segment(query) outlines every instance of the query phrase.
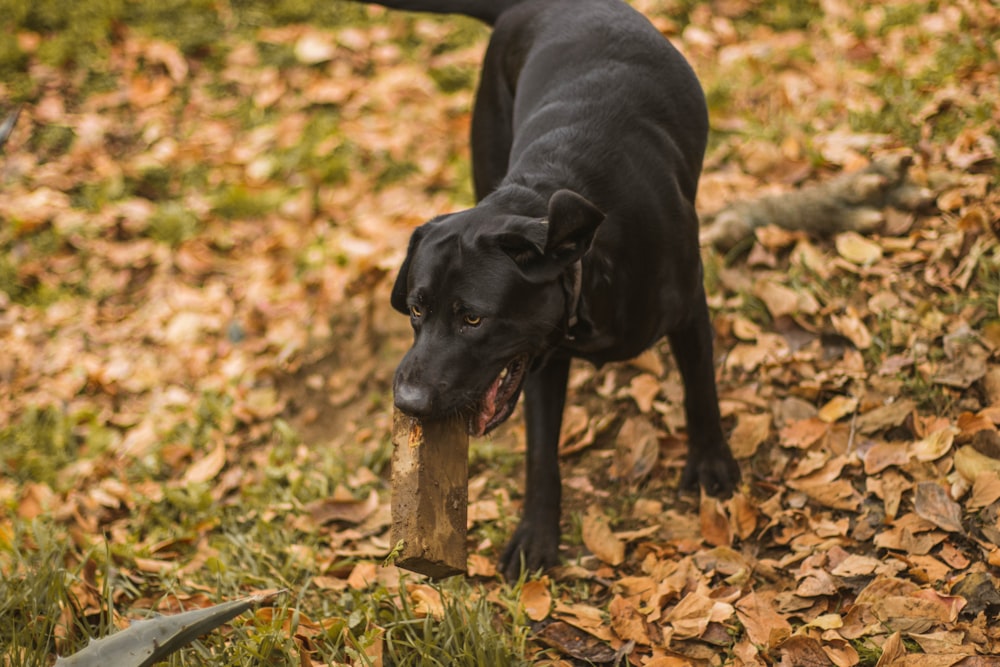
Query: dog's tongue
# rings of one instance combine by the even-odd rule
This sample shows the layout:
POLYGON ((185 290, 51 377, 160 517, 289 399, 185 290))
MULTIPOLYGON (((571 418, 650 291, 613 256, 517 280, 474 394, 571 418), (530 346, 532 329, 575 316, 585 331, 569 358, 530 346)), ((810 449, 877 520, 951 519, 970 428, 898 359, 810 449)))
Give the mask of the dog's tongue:
POLYGON ((483 397, 479 407, 479 411, 474 417, 474 436, 481 436, 485 434, 487 426, 497 412, 496 400, 498 392, 503 380, 501 376, 498 375, 483 397))

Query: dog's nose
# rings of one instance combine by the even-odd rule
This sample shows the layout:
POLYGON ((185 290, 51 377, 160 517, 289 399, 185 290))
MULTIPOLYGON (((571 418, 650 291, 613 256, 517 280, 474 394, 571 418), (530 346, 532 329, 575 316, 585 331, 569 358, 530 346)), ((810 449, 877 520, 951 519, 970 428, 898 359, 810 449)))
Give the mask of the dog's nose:
POLYGON ((394 390, 394 405, 402 412, 412 417, 426 417, 432 413, 432 394, 424 388, 403 382, 397 384, 394 390))

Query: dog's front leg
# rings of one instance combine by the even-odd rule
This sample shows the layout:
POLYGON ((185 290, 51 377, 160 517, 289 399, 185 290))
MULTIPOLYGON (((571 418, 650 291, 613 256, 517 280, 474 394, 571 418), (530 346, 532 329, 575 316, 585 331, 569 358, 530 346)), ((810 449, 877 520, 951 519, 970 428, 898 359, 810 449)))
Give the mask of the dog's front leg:
POLYGON ((684 490, 696 490, 700 485, 709 495, 726 498, 732 495, 741 477, 739 466, 732 454, 723 432, 715 382, 712 336, 713 332, 704 295, 700 293, 695 300, 690 321, 685 327, 670 333, 668 337, 677 364, 681 373, 685 391, 685 407, 688 435, 688 459, 683 472, 681 485, 684 490))
POLYGON ((561 484, 558 457, 558 445, 570 364, 569 357, 551 357, 543 366, 529 374, 524 388, 527 443, 526 484, 522 518, 500 559, 500 570, 509 581, 516 580, 523 568, 529 572, 554 566, 558 563, 558 548, 560 537, 561 484))

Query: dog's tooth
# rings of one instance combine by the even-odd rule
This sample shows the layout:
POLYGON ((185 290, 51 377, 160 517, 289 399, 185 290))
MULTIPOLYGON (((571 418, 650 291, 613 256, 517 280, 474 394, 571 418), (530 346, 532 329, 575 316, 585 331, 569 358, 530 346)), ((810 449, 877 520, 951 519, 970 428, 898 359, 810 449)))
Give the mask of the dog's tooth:
POLYGON ((504 367, 501 372, 500 374, 500 378, 503 379, 507 378, 508 372, 508 368, 504 367))

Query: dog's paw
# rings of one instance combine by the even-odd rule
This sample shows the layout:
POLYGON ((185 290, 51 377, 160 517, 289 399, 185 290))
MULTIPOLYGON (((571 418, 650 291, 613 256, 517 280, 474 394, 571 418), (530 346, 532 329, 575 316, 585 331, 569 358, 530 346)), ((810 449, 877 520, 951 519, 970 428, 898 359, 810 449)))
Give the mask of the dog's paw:
POLYGON ((740 467, 727 448, 722 451, 711 455, 690 456, 685 466, 681 481, 681 488, 685 491, 696 491, 700 486, 708 495, 723 499, 731 497, 741 479, 740 467))
POLYGON ((530 573, 551 568, 558 565, 558 528, 554 531, 543 529, 526 521, 521 521, 499 559, 498 568, 507 581, 514 582, 519 578, 522 572, 530 573))

